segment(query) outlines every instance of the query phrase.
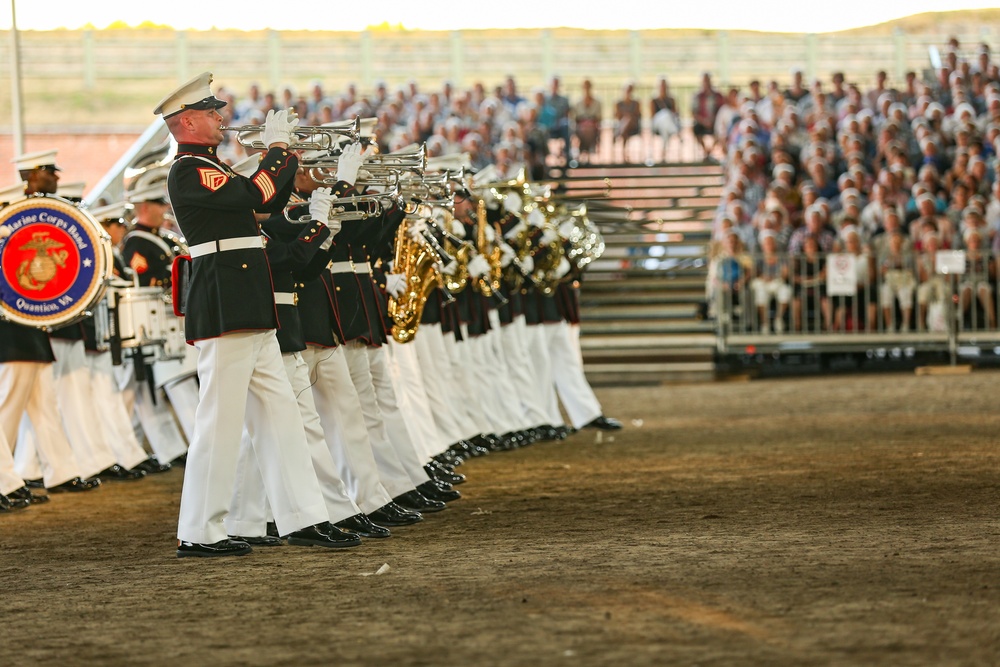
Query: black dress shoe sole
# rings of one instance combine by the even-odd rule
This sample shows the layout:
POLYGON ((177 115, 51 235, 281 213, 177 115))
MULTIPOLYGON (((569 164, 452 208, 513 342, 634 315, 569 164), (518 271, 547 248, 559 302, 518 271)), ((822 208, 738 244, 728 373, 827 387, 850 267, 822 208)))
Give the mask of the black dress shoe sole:
POLYGON ((224 552, 206 552, 178 549, 176 553, 178 558, 187 558, 191 557, 200 558, 213 558, 233 556, 244 556, 252 553, 252 548, 248 547, 245 549, 235 550, 224 552))
POLYGON ((256 546, 263 547, 272 547, 283 546, 284 542, 280 538, 268 536, 262 537, 233 536, 229 539, 245 542, 252 547, 256 546))
POLYGON ((362 544, 360 539, 352 541, 336 542, 330 542, 289 536, 287 539, 288 545, 299 546, 316 546, 328 548, 348 548, 358 546, 362 544))
POLYGON ((397 519, 381 518, 369 515, 369 519, 378 526, 390 528, 395 527, 403 527, 419 523, 423 520, 422 517, 415 517, 411 519, 397 519))

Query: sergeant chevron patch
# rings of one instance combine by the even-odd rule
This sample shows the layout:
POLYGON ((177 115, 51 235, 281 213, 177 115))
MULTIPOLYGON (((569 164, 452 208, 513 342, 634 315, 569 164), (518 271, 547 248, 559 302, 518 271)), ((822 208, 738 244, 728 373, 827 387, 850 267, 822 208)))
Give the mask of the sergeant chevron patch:
POLYGON ((203 167, 198 169, 201 185, 213 192, 218 190, 227 182, 228 178, 224 173, 212 168, 203 167))
POLYGON ((269 175, 265 172, 261 172, 253 179, 253 183, 258 187, 262 194, 264 203, 268 202, 276 193, 275 185, 269 175))

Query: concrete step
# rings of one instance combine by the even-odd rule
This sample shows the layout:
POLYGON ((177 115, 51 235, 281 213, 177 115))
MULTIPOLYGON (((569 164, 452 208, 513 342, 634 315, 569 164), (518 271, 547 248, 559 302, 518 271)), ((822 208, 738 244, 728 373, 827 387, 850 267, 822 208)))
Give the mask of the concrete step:
POLYGON ((583 311, 582 319, 586 322, 596 322, 610 320, 632 321, 639 320, 670 319, 693 319, 697 313, 697 306, 693 303, 667 304, 657 303, 655 304, 630 304, 606 305, 599 308, 591 308, 583 311))
POLYGON ((665 319, 661 318, 642 321, 610 321, 606 322, 590 321, 581 321, 581 335, 652 334, 667 335, 680 334, 708 333, 713 331, 712 323, 692 318, 665 319))

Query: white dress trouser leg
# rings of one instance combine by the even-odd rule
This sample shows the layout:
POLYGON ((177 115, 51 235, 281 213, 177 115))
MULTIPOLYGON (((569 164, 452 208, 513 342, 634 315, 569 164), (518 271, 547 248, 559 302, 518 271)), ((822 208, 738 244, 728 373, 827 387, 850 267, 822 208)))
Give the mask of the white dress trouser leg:
POLYGON ((12 362, 0 364, 0 426, 9 445, 16 443, 15 460, 24 459, 26 469, 35 465, 35 458, 41 464, 42 478, 46 487, 53 487, 81 475, 81 471, 73 450, 66 436, 56 405, 52 364, 39 362, 12 362), (18 440, 19 425, 26 410, 36 434, 35 445, 30 452, 20 453, 21 444, 18 440))
POLYGON ((568 325, 565 321, 557 324, 544 324, 552 366, 553 379, 559 399, 573 427, 579 429, 602 415, 602 408, 586 378, 578 351, 572 340, 568 325))
POLYGON ((90 378, 96 420, 100 425, 104 440, 109 443, 119 464, 130 470, 149 457, 137 440, 131 427, 131 421, 120 392, 115 384, 111 356, 110 352, 87 353, 86 357, 90 378))
POLYGON ((375 394, 368 354, 363 343, 352 341, 342 346, 353 383, 360 401, 361 411, 371 444, 373 454, 379 470, 379 476, 383 485, 393 498, 414 489, 416 485, 411 480, 389 438, 375 394))
POLYGON ((4 434, 0 431, 0 495, 6 495, 24 486, 24 481, 18 474, 15 469, 15 464, 12 452, 12 448, 7 441, 4 434))
POLYGON ((527 344, 527 326, 523 315, 517 315, 512 322, 501 329, 501 336, 505 357, 508 363, 516 393, 520 400, 525 416, 526 428, 535 428, 547 424, 546 414, 539 407, 543 400, 538 384, 527 344))
POLYGON ((430 480, 422 465, 430 458, 424 458, 418 451, 411 430, 400 408, 391 376, 388 347, 384 345, 377 347, 366 347, 374 393, 386 432, 401 464, 415 487, 430 480))
POLYGON ((528 349, 529 354, 536 372, 535 376, 538 389, 539 407, 545 416, 546 425, 557 427, 564 426, 564 421, 560 412, 553 376, 551 359, 549 355, 548 343, 543 324, 526 325, 528 349))
POLYGON ((284 535, 327 520, 328 515, 311 460, 304 430, 294 394, 285 372, 274 329, 262 332, 229 334, 197 342, 200 395, 194 435, 186 462, 178 525, 179 540, 201 543, 213 543, 227 538, 224 521, 231 499, 244 424, 252 439, 254 452, 264 476, 264 485, 279 532, 284 535))
POLYGON ((52 338, 51 345, 56 360, 53 366, 57 402, 67 436, 74 451, 83 477, 92 477, 116 463, 115 454, 99 429, 95 427, 93 417, 95 410, 90 388, 90 374, 86 364, 84 344, 82 340, 76 341, 52 338))
POLYGON ((362 408, 347 365, 343 347, 333 349, 310 347, 301 354, 308 365, 310 384, 323 435, 350 497, 366 515, 390 502, 392 497, 382 483, 362 414, 362 408))
MULTIPOLYGON (((418 446, 422 460, 426 461, 446 448, 451 443, 442 436, 434 419, 418 356, 416 339, 404 345, 391 340, 389 347, 393 382, 397 397, 408 424, 418 446)), ((419 330, 418 335, 424 332, 419 330)))
POLYGON ((451 362, 444 342, 440 324, 426 325, 422 324, 417 335, 412 343, 415 347, 417 360, 419 364, 431 417, 442 439, 440 445, 433 454, 441 453, 449 446, 461 440, 466 436, 464 427, 460 425, 463 419, 460 412, 456 407, 456 400, 453 395, 453 384, 451 362))
MULTIPOLYGON (((310 387, 308 367, 300 352, 282 354, 284 367, 295 394, 305 430, 314 469, 327 506, 330 522, 335 523, 359 513, 360 509, 350 498, 326 443, 310 387)), ((248 433, 244 430, 230 512, 225 521, 226 528, 230 535, 247 536, 262 536, 266 534, 267 511, 266 493, 261 472, 248 433)))
POLYGON ((147 381, 140 382, 136 380, 133 365, 130 361, 123 364, 119 379, 120 383, 124 383, 123 393, 127 404, 131 396, 134 412, 137 417, 150 448, 159 461, 168 463, 187 452, 187 444, 165 394, 162 389, 151 390, 147 381))

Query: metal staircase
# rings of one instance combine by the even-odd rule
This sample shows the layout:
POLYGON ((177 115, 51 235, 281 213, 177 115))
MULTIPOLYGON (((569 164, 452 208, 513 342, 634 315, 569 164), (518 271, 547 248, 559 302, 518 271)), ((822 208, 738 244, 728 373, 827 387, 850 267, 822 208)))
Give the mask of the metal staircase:
POLYGON ((648 384, 707 380, 715 378, 713 358, 715 339, 713 323, 700 319, 699 306, 704 299, 707 268, 707 252, 713 217, 723 191, 722 168, 711 164, 664 164, 649 166, 627 165, 585 165, 568 170, 564 178, 566 196, 588 199, 588 216, 600 226, 607 247, 603 257, 589 266, 581 284, 581 343, 587 375, 592 384, 648 384))

